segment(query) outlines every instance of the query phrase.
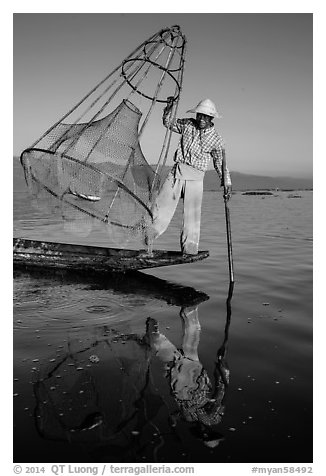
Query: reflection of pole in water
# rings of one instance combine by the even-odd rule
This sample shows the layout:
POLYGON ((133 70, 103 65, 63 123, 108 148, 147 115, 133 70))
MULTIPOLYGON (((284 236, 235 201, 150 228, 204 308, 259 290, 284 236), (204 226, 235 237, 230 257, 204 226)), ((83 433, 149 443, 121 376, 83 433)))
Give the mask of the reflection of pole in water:
POLYGON ((217 352, 216 363, 214 373, 215 382, 219 382, 216 386, 218 389, 220 385, 223 389, 223 396, 220 392, 221 400, 221 407, 224 403, 225 395, 229 382, 230 372, 226 361, 226 357, 228 345, 229 335, 229 331, 231 320, 231 301, 233 293, 234 283, 232 280, 229 285, 228 296, 226 302, 226 307, 227 311, 226 316, 226 321, 224 331, 224 338, 222 344, 217 352))
POLYGON ((230 282, 229 286, 228 295, 226 302, 226 307, 227 311, 226 316, 226 322, 224 332, 224 339, 222 344, 218 350, 217 355, 217 364, 223 359, 225 358, 227 350, 229 335, 229 331, 231 320, 231 301, 233 294, 234 282, 230 282))
MULTIPOLYGON (((214 390, 211 396, 212 400, 211 406, 220 417, 220 419, 216 421, 215 425, 221 422, 221 420, 225 412, 225 400, 230 378, 230 372, 227 364, 226 357, 228 345, 230 324, 231 324, 231 301, 233 293, 234 281, 230 281, 229 285, 228 296, 226 302, 226 307, 227 311, 226 316, 226 321, 224 331, 224 338, 222 343, 217 352, 217 354, 214 371, 214 377, 215 385, 214 390)), ((216 427, 209 425, 205 424, 201 424, 199 428, 197 428, 197 434, 202 440, 205 445, 210 448, 215 448, 225 437, 216 431, 216 427)))

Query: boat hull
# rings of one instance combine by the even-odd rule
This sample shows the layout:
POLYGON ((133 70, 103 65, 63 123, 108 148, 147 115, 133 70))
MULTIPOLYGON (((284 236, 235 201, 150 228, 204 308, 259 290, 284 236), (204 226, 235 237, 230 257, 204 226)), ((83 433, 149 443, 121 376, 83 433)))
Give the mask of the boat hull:
POLYGON ((184 255, 178 251, 153 250, 152 256, 147 254, 145 250, 132 250, 63 243, 48 242, 18 238, 14 238, 13 248, 14 252, 13 257, 14 265, 28 267, 43 267, 61 269, 59 268, 85 272, 99 272, 116 271, 121 272, 158 267, 191 263, 207 258, 209 255, 209 251, 199 251, 197 255, 184 255))

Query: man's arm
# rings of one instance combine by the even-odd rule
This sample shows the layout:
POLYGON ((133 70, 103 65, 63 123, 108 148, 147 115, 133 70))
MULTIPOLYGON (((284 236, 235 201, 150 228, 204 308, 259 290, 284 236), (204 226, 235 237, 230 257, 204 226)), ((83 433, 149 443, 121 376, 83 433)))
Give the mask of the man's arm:
POLYGON ((163 111, 163 125, 168 129, 172 130, 173 132, 182 133, 184 128, 183 125, 183 120, 177 119, 173 119, 172 116, 172 109, 174 98, 171 96, 167 98, 167 104, 163 111))
MULTIPOLYGON (((223 187, 224 186, 223 179, 222 164, 223 154, 223 148, 221 144, 219 147, 215 148, 211 151, 211 155, 213 159, 213 161, 214 167, 221 181, 221 186, 223 187)), ((224 180, 225 180, 226 194, 226 198, 230 198, 231 196, 232 186, 231 177, 228 168, 226 167, 225 173, 226 172, 224 180)))

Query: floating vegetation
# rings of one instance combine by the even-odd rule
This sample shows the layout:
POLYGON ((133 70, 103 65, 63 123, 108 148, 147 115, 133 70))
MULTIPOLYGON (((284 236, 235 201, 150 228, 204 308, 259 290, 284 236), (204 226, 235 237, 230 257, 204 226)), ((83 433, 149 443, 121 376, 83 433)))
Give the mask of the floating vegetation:
POLYGON ((255 195, 253 196, 258 195, 275 195, 271 192, 267 191, 245 191, 247 192, 243 192, 242 195, 251 195, 249 196, 255 195))

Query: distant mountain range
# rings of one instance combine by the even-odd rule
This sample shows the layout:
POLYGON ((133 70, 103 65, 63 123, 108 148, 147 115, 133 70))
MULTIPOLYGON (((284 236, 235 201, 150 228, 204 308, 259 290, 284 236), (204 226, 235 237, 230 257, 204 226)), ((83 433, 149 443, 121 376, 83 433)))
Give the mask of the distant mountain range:
MULTIPOLYGON (((286 191, 299 190, 313 190, 313 179, 307 178, 277 177, 254 175, 231 171, 230 173, 232 181, 232 189, 235 191, 274 190, 282 190, 286 191)), ((204 191, 216 191, 220 190, 220 181, 215 169, 209 170, 205 173, 204 182, 204 191)), ((164 178, 170 169, 170 167, 165 166, 162 174, 164 178)))
MULTIPOLYGON (((254 175, 231 171, 232 189, 236 191, 273 190, 313 190, 313 179, 305 178, 277 177, 254 175)), ((220 181, 215 170, 208 170, 205 175, 204 180, 204 191, 216 191, 220 190, 220 181)), ((170 169, 170 167, 165 166, 162 174, 164 178, 170 169)), ((22 170, 18 160, 13 162, 22 174, 22 170)))
MULTIPOLYGON (((313 190, 313 180, 308 178, 275 177, 246 174, 231 171, 230 173, 232 181, 232 189, 241 191, 252 190, 308 190, 313 190)), ((220 190, 220 185, 216 170, 210 170, 206 172, 204 180, 204 190, 211 191, 220 190)))
MULTIPOLYGON (((230 173, 232 181, 232 188, 234 191, 275 190, 282 190, 286 191, 299 190, 313 190, 313 179, 307 178, 278 177, 264 176, 240 173, 240 172, 231 171, 230 173)), ((219 177, 214 169, 213 170, 209 170, 205 173, 204 182, 204 191, 217 191, 221 189, 219 177)), ((165 166, 162 174, 164 178, 170 169, 170 167, 165 166)))

